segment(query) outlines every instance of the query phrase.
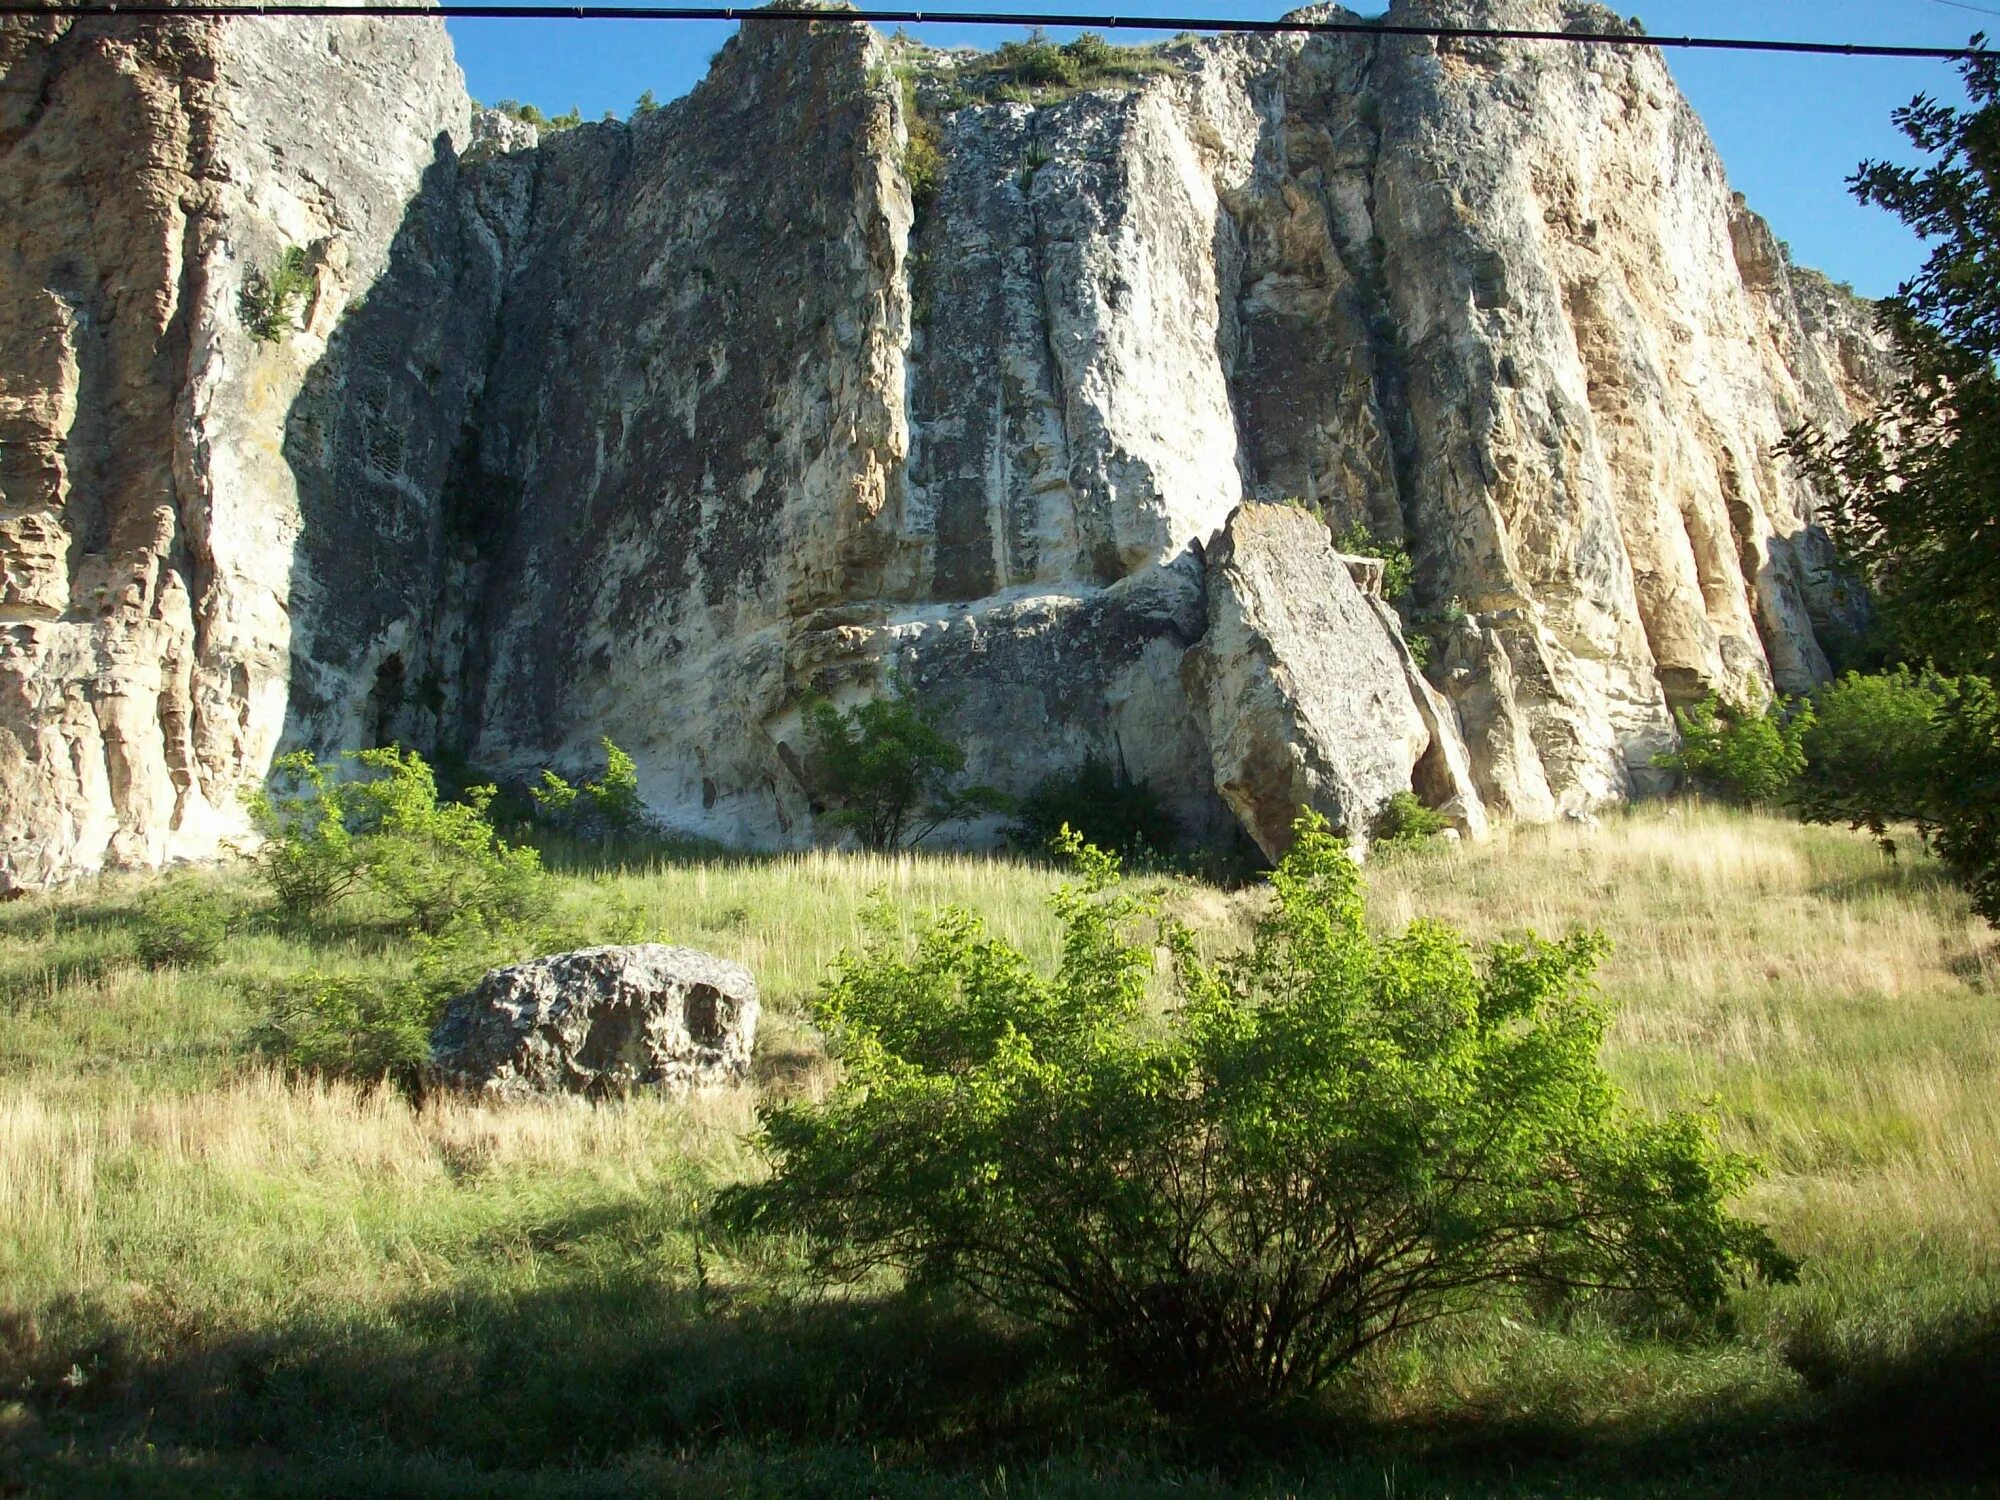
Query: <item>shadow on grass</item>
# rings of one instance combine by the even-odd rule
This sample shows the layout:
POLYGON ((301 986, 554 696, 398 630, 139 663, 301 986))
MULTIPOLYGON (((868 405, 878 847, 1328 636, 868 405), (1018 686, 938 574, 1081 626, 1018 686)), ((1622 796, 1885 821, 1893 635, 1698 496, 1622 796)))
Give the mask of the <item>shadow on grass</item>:
POLYGON ((1809 888, 1812 895, 1844 903, 1861 903, 1889 897, 1920 898, 1953 891, 1955 883, 1948 872, 1936 862, 1908 855, 1882 861, 1878 867, 1820 883, 1809 888))
MULTIPOLYGON (((865 1475, 1030 1474, 1057 1466, 1087 1482, 1021 1489, 1054 1494, 1151 1493, 1187 1486, 1205 1493, 1382 1492, 1383 1473, 1406 1475, 1392 1490, 1407 1496, 1973 1494, 1997 1472, 1992 1434, 2000 1428, 2000 1321, 1898 1363, 1807 1372, 1809 1388, 1789 1398, 1714 1412, 1612 1418, 1487 1412, 1395 1421, 1372 1419, 1336 1397, 1255 1419, 1206 1415, 1172 1424, 1134 1397, 1108 1388, 1043 1338, 1003 1331, 947 1302, 906 1295, 846 1300, 747 1299, 705 1285, 671 1288, 618 1272, 535 1289, 465 1285, 359 1317, 313 1318, 260 1334, 213 1338, 183 1327, 91 1328, 86 1309, 49 1330, 0 1322, 0 1451, 12 1402, 16 1469, 68 1493, 132 1493, 125 1481, 166 1461, 208 1476, 208 1493, 322 1493, 290 1482, 306 1474, 347 1474, 333 1493, 572 1493, 564 1476, 599 1475, 582 1493, 626 1493, 610 1480, 670 1457, 679 1481, 647 1491, 707 1493, 693 1478, 734 1473, 758 1493, 893 1493, 865 1475), (478 1476, 537 1476, 484 1489, 478 1476)), ((642 1227, 609 1220, 563 1224, 561 1238, 626 1241, 642 1227)))
POLYGON ((18 1015, 46 1000, 57 991, 75 986, 96 984, 114 968, 137 966, 139 960, 132 954, 89 953, 46 959, 31 959, 0 969, 0 1015, 18 1015))

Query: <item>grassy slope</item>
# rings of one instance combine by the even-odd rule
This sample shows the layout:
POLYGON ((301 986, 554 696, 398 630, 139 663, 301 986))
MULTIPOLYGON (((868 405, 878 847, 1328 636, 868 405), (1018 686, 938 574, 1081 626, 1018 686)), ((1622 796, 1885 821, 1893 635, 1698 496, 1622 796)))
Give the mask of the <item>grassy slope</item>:
MULTIPOLYGON (((249 923, 213 971, 156 974, 132 961, 134 888, 109 887, 0 908, 0 1481, 50 1493, 600 1494, 873 1493, 1564 1495, 1979 1493, 1980 1419, 1996 1417, 2000 1296, 2000 945, 1924 863, 1889 864, 1863 838, 1742 816, 1681 809, 1378 863, 1369 876, 1379 921, 1441 914, 1475 933, 1601 925, 1617 943, 1602 978, 1619 1005, 1610 1061, 1638 1098, 1655 1107, 1715 1095, 1730 1133, 1772 1166, 1751 1205, 1808 1264, 1801 1286, 1742 1297, 1736 1337, 1693 1347, 1622 1337, 1587 1319, 1547 1325, 1518 1313, 1397 1351, 1366 1385, 1270 1434, 1191 1439, 1075 1379, 1030 1344, 888 1294, 826 1303, 801 1296, 783 1246, 746 1263, 701 1246, 696 1217, 713 1185, 752 1169, 750 1098, 494 1109, 283 1082, 245 1051, 259 984, 304 969, 404 962, 399 946, 355 928, 304 941, 249 923)), ((1048 953, 1047 873, 998 861, 818 857, 563 879, 562 900, 576 920, 643 926, 747 961, 767 987, 761 1089, 813 1088, 825 1074, 799 1004, 877 886, 910 903, 965 900, 1039 955, 1048 953)), ((1257 898, 1180 885, 1169 899, 1222 943, 1241 931, 1257 898)))

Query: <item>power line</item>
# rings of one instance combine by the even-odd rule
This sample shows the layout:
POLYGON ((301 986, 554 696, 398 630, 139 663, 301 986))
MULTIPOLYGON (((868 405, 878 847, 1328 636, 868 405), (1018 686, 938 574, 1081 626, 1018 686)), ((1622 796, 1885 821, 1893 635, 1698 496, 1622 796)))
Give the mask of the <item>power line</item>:
POLYGON ((882 24, 941 24, 1019 28, 1062 26, 1102 31, 1132 29, 1178 32, 1403 37, 1458 41, 1510 41, 1797 54, 1840 57, 1960 60, 1997 55, 1986 48, 1930 47, 1691 36, 1650 36, 1637 33, 1407 25, 1362 21, 1142 16, 1099 16, 1029 12, 947 12, 861 8, 834 11, 791 5, 754 8, 460 3, 456 0, 389 6, 364 3, 309 3, 129 5, 102 0, 47 4, 0 0, 0 17, 248 18, 265 16, 698 22, 846 22, 882 24))
POLYGON ((2000 10, 1982 5, 1970 3, 1966 0, 1931 0, 1934 3, 1965 11, 1991 16, 2000 17, 2000 10))

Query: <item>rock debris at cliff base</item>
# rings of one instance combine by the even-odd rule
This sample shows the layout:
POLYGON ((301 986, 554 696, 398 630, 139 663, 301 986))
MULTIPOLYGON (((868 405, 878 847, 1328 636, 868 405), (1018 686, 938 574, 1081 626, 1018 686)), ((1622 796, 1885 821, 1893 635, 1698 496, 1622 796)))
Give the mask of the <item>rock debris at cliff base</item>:
MULTIPOLYGON (((956 102, 898 76, 942 65, 854 25, 759 23, 726 45, 701 87, 664 110, 548 136, 471 105, 440 23, 342 18, 138 21, 47 16, 0 21, 0 721, 0 881, 22 885, 212 854, 241 830, 239 799, 281 746, 446 745, 502 775, 582 761, 603 735, 634 753, 651 811, 665 825, 751 847, 800 846, 815 835, 797 705, 879 691, 892 667, 946 696, 976 779, 1017 792, 1096 753, 1154 781, 1195 837, 1269 836, 1275 802, 1310 785, 1350 825, 1407 785, 1476 833, 1488 816, 1542 819, 1648 791, 1678 702, 1804 688, 1827 671, 1817 634, 1849 608, 1809 494, 1776 451, 1800 420, 1838 429, 1874 406, 1893 373, 1866 306, 1796 266, 1739 198, 1659 56, 1643 50, 1350 38, 1222 38, 1169 45, 1151 73, 1032 102, 956 102), (1267 579, 1244 561, 1281 522, 1257 506, 1290 498, 1409 547, 1431 658, 1417 673, 1395 616, 1318 553, 1289 548, 1267 579), (246 314, 285 266, 302 277, 262 329, 246 314), (936 178, 912 201, 911 129, 936 148, 936 178)), ((1461 25, 1616 25, 1607 12, 1551 0, 1405 0, 1391 14, 1461 25)))

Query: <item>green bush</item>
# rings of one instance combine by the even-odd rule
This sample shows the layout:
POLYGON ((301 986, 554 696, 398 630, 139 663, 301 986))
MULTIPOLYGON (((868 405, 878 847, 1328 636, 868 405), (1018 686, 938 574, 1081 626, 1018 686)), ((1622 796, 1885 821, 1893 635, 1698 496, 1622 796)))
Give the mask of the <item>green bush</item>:
POLYGON ((664 937, 630 902, 599 902, 582 921, 541 921, 493 927, 461 921, 439 936, 417 935, 409 962, 390 960, 364 973, 330 974, 315 972, 272 986, 266 994, 263 1019, 252 1038, 256 1045, 294 1071, 371 1083, 390 1083, 413 1093, 420 1090, 432 1030, 448 1000, 472 988, 487 971, 535 956, 598 945, 665 941, 664 937))
POLYGON ((1088 756, 1075 770, 1046 777, 1020 803, 1008 834, 1011 842, 1027 853, 1045 853, 1068 828, 1092 846, 1116 853, 1127 860, 1171 854, 1179 843, 1178 827, 1159 795, 1145 780, 1133 778, 1101 756, 1088 756))
POLYGON ((1909 822, 1926 834, 1932 821, 1942 727, 1940 713, 1958 692, 1955 681, 1901 666, 1893 672, 1877 674, 1849 673, 1814 695, 1814 718, 1801 740, 1807 766, 1792 794, 1793 805, 1805 821, 1865 827, 1893 852, 1887 829, 1891 823, 1909 822))
POLYGON ((1973 911, 2000 927, 2000 692, 1985 678, 1967 674, 1939 713, 1938 774, 1933 805, 1936 852, 1970 894, 1973 911))
POLYGON ((1035 28, 1025 41, 1004 43, 998 50, 997 67, 1013 81, 1031 88, 1075 86, 1083 76, 1078 58, 1068 50, 1051 42, 1040 28, 1035 28))
POLYGON ((960 107, 981 98, 1035 104, 1081 87, 1136 80, 1149 74, 1174 71, 1174 65, 1151 49, 1113 46, 1100 34, 1085 32, 1067 44, 1057 45, 1038 27, 1025 40, 1005 43, 993 53, 965 62, 956 69, 957 95, 947 108, 960 107))
POLYGON ((353 760, 377 776, 349 784, 359 827, 367 882, 410 927, 435 935, 460 922, 504 931, 531 916, 542 890, 540 859, 535 849, 508 845, 497 835, 486 814, 497 790, 491 785, 468 788, 461 801, 440 802, 434 772, 419 753, 388 747, 349 753, 353 760))
POLYGON ((1276 902, 1248 950, 1209 966, 1187 929, 1166 925, 1172 1003, 1163 1019, 1149 1006, 1155 948, 1125 931, 1147 908, 1113 889, 1116 859, 1073 844, 1085 878, 1053 899, 1066 932, 1055 972, 1043 976, 962 908, 927 914, 906 946, 887 919, 866 951, 846 957, 814 1000, 814 1017, 836 1042, 845 1072, 830 1098, 767 1107, 760 1118, 772 1176, 728 1191, 715 1211, 723 1228, 802 1236, 817 1274, 842 1280, 887 1267, 1068 1335, 1164 1405, 1263 1403, 1315 1388, 1383 1340, 1519 1291, 1580 1296, 1609 1292, 1704 1313, 1719 1309, 1738 1275, 1788 1279, 1795 1269, 1763 1231, 1725 1206, 1753 1175, 1749 1161, 1718 1149, 1708 1121, 1685 1113, 1657 1119, 1626 1107, 1597 1060, 1608 1016, 1587 982, 1603 943, 1594 935, 1499 944, 1477 956, 1454 930, 1426 921, 1378 943, 1364 924, 1359 873, 1321 820, 1307 818, 1273 880, 1276 902))
POLYGON ((270 273, 252 270, 247 277, 240 298, 239 313, 252 336, 260 342, 282 342, 290 333, 313 280, 305 251, 299 246, 285 248, 270 273))
POLYGON ((1753 806, 1771 805, 1783 799, 1806 766, 1803 738, 1815 720, 1811 704, 1778 699, 1760 711, 1722 705, 1712 694, 1688 710, 1675 709, 1674 716, 1682 738, 1682 750, 1657 757, 1655 763, 1729 799, 1753 806))
POLYGON ((444 1000, 416 979, 375 976, 312 974, 274 988, 268 997, 266 1022, 258 1039, 266 1049, 296 1071, 368 1082, 389 1082, 408 1090, 417 1086, 429 1054, 429 1035, 444 1000))
POLYGON ((602 779, 573 786, 551 769, 543 769, 541 781, 531 792, 538 814, 577 836, 605 841, 634 837, 647 831, 650 819, 639 792, 635 761, 607 737, 600 741, 607 762, 602 779))
POLYGON ((1424 804, 1412 791, 1402 790, 1395 793, 1383 804, 1370 825, 1369 836, 1373 846, 1392 848, 1421 846, 1440 836, 1450 827, 1449 820, 1440 813, 1424 804))
POLYGON ((141 903, 137 942, 139 958, 153 968, 200 968, 214 962, 228 934, 228 910, 220 895, 192 880, 173 881, 146 894, 141 903))
POLYGON ((253 825, 265 840, 256 857, 280 909, 294 918, 324 917, 347 895, 364 886, 384 898, 399 919, 417 931, 436 934, 461 921, 501 930, 531 914, 541 889, 540 858, 532 848, 511 847, 497 835, 487 815, 497 790, 491 785, 469 787, 458 801, 440 801, 434 771, 421 755, 391 747, 343 753, 372 777, 342 779, 337 763, 322 763, 306 751, 289 753, 274 763, 272 785, 249 797, 253 825))
POLYGON ((1346 555, 1381 559, 1384 566, 1383 595, 1390 603, 1400 605, 1408 596, 1413 585, 1414 564, 1404 544, 1398 540, 1380 538, 1362 521, 1356 520, 1334 537, 1336 549, 1346 555))
POLYGON ((262 842, 254 856, 280 910, 293 919, 321 918, 364 881, 367 863, 351 829, 353 784, 339 777, 337 763, 322 763, 308 750, 287 753, 274 761, 268 783, 246 797, 250 820, 262 842))
POLYGON ((1006 808, 1006 799, 988 786, 963 787, 964 751, 942 734, 938 706, 909 695, 898 682, 889 697, 868 701, 842 713, 823 700, 806 705, 804 717, 819 789, 831 805, 820 819, 830 829, 852 829, 866 848, 878 850, 917 844, 943 824, 1006 808))

